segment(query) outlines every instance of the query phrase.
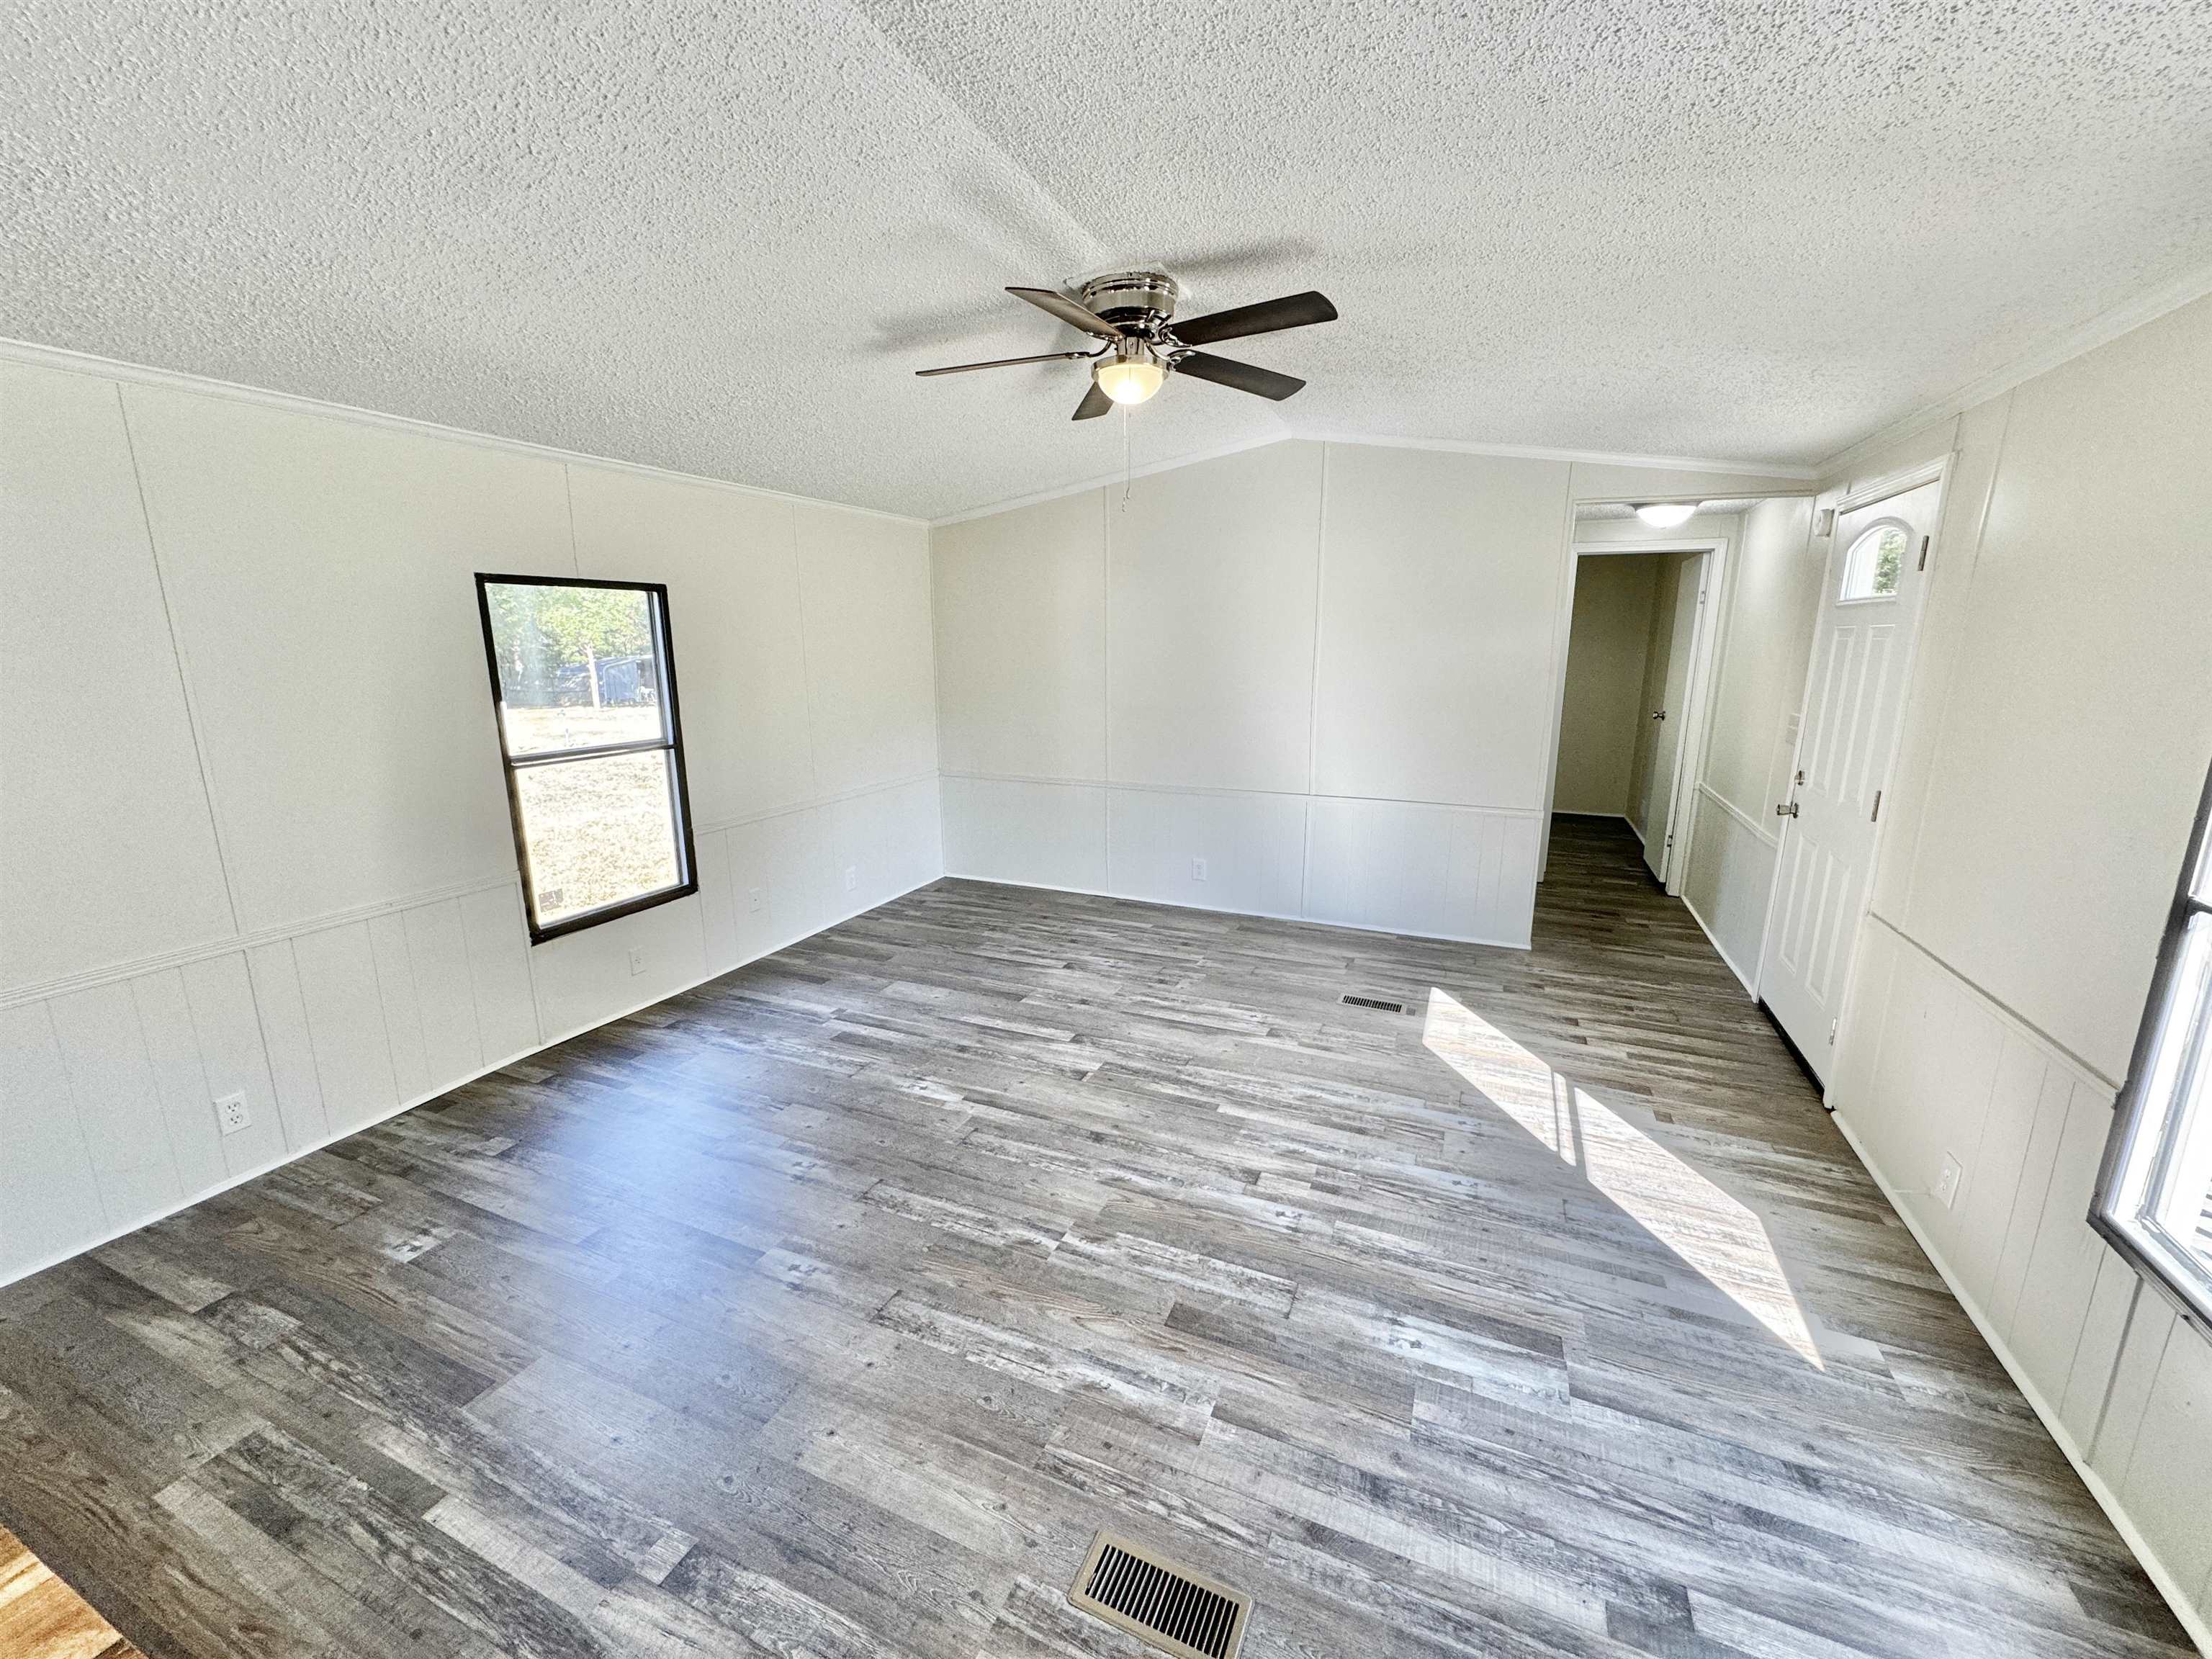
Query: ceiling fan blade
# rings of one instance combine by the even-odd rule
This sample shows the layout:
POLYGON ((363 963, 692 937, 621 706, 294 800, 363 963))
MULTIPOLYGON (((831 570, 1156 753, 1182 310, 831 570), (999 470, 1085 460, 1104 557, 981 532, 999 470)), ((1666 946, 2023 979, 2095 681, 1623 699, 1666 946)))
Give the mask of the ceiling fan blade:
POLYGON ((1010 366, 1086 357, 1091 354, 1081 351, 1065 351, 936 368, 915 372, 918 377, 929 377, 1010 366))
POLYGON ((1174 371, 1275 400, 1287 398, 1306 386, 1303 380, 1239 362, 1201 352, 1188 352, 1175 359, 1174 371))
POLYGON ((1116 328, 1079 303, 1054 290, 1024 287, 1009 287, 1006 291, 1050 313, 1074 327, 1106 339, 1118 339, 1121 334, 1116 328))
POLYGON ((1078 421, 1096 418, 1107 413, 1114 407, 1113 401, 1094 382, 1086 392, 1071 419, 1078 421))
POLYGON ((1330 301, 1317 291, 1307 291, 1173 323, 1170 326, 1175 337, 1187 344, 1200 344, 1335 320, 1339 313, 1330 301))

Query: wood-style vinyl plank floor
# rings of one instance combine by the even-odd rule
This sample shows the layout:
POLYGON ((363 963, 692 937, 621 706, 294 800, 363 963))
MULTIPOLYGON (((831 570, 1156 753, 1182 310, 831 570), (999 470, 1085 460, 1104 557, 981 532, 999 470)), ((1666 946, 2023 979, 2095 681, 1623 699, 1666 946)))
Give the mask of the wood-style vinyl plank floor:
POLYGON ((1688 915, 1652 886, 1619 829, 1562 821, 1528 953, 948 880, 452 1094, 0 1294, 0 1516, 154 1659, 267 1655, 429 1659, 766 1654, 841 1659, 1133 1655, 1133 1640, 1069 1608, 1064 1590, 1097 1528, 1133 1534, 1257 1598, 1244 1652, 1260 1656, 2151 1656, 2185 1651, 2183 1634, 1688 915))

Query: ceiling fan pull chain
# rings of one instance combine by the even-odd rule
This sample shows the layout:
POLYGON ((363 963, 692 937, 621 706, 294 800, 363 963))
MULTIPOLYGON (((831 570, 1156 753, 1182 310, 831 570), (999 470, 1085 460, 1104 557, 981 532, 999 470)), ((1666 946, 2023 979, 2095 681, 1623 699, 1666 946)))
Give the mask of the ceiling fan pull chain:
POLYGON ((1120 406, 1124 453, 1125 483, 1119 510, 1126 511, 1133 483, 1133 474, 1131 467, 1129 429, 1129 404, 1124 404, 1120 406))

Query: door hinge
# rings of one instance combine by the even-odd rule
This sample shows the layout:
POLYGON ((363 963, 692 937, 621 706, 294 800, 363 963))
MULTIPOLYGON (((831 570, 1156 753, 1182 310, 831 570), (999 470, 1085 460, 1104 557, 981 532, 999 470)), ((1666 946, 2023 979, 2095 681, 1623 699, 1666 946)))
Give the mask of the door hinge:
POLYGON ((1878 822, 1880 811, 1882 799, 1882 792, 1878 790, 1874 800, 1873 808, 1870 816, 1870 822, 1878 822))
POLYGON ((1832 1020, 1831 1027, 1827 1037, 1827 1042, 1829 1046, 1834 1046, 1839 1021, 1832 1020))
POLYGON ((1931 536, 1923 535, 1920 549, 1917 567, 1919 570, 1924 570, 1928 561, 1931 536))

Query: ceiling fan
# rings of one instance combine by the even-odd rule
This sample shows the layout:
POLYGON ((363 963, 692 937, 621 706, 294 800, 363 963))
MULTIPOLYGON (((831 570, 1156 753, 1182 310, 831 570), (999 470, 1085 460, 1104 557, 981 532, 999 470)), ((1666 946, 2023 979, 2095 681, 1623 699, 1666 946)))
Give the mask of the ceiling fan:
POLYGON ((1080 284, 1078 299, 1046 288, 1010 287, 1006 291, 1102 341, 1095 349, 1048 353, 916 371, 922 378, 1065 359, 1089 361, 1093 380, 1071 418, 1079 421, 1101 416, 1116 404, 1141 404, 1157 392, 1170 373, 1180 373, 1279 401, 1303 389, 1304 380, 1196 349, 1216 342, 1334 320, 1339 313, 1328 300, 1316 290, 1287 295, 1177 322, 1173 316, 1182 290, 1173 276, 1159 270, 1142 270, 1103 275, 1080 284))

